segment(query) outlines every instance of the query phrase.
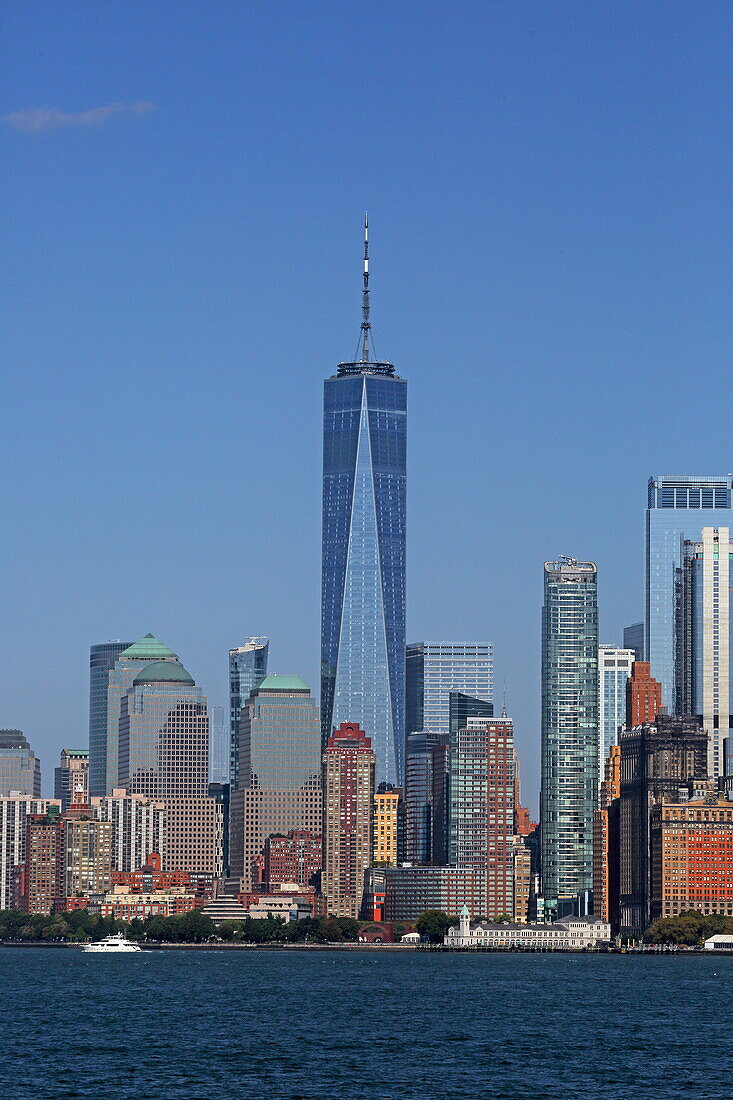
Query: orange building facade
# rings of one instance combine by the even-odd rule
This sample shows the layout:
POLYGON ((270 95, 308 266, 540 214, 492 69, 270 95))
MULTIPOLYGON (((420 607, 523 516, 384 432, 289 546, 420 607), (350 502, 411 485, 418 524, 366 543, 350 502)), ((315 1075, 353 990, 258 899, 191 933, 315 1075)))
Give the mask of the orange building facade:
POLYGON ((594 812, 593 841, 593 882, 594 914, 605 921, 614 922, 617 914, 619 886, 618 815, 621 772, 621 747, 612 744, 605 766, 604 778, 600 786, 599 809, 594 812))
POLYGON ((652 870, 651 919, 674 917, 690 909, 709 915, 733 916, 733 802, 719 799, 712 793, 703 798, 681 803, 663 802, 652 809, 650 833, 652 870))
POLYGON ((661 705, 661 683, 651 676, 649 662, 637 661, 632 664, 631 676, 627 679, 626 713, 626 724, 628 728, 655 721, 661 705))

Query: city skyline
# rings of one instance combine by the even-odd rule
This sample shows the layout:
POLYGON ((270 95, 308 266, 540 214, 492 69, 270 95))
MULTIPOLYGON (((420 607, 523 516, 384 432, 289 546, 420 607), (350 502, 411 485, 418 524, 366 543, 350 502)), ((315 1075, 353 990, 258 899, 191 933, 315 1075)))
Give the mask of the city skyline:
POLYGON ((272 668, 319 683, 320 409, 322 375, 355 343, 361 214, 368 208, 381 302, 375 348, 393 358, 411 386, 407 637, 492 639, 497 685, 505 681, 529 802, 538 802, 540 561, 566 551, 599 563, 601 640, 621 645, 622 627, 643 617, 643 487, 653 470, 718 471, 714 434, 689 431, 727 401, 730 330, 728 255, 720 248, 731 219, 719 88, 727 82, 729 30, 713 6, 689 20, 679 9, 650 4, 633 13, 571 5, 561 12, 469 5, 458 22, 438 15, 416 21, 397 8, 367 27, 348 7, 333 24, 255 14, 244 42, 237 12, 227 6, 195 36, 168 13, 109 13, 104 29, 92 29, 80 11, 50 13, 42 32, 32 12, 13 4, 8 113, 49 108, 45 130, 4 123, 2 184, 14 215, 7 244, 17 262, 3 277, 10 369, 4 377, 7 532, 0 550, 11 630, 0 644, 0 686, 9 706, 2 725, 23 729, 48 771, 63 746, 77 746, 86 728, 88 646, 152 631, 178 648, 213 705, 227 705, 226 652, 259 631, 273 638, 272 668), (335 93, 355 79, 348 45, 358 34, 381 61, 381 80, 360 89, 357 115, 335 93), (74 126, 74 114, 116 103, 151 103, 156 109, 74 126), (33 661, 40 644, 55 654, 45 673, 55 704, 51 726, 33 661), (627 398, 642 387, 664 430, 649 434, 649 409, 627 398), (54 44, 50 70, 34 64, 48 37, 54 44), (268 58, 280 57, 284 79, 274 88, 268 58), (618 61, 611 81, 600 79, 610 53, 618 61), (406 110, 395 113, 395 87, 408 96, 406 110), (140 48, 151 34, 160 46, 153 57, 140 48), (532 515, 533 539, 516 537, 532 515))

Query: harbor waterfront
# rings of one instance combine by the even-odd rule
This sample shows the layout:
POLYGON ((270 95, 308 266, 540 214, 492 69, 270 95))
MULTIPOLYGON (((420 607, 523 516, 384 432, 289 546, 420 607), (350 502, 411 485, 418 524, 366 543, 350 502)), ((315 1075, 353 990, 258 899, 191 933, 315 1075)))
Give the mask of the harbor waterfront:
POLYGON ((69 1100, 112 1095, 119 1100, 232 1100, 258 1093, 279 1100, 343 1095, 353 1098, 479 1097, 556 1100, 602 1093, 606 1100, 637 1096, 652 1100, 702 1095, 723 1085, 720 1055, 730 1036, 725 992, 733 978, 733 958, 700 956, 694 966, 681 957, 536 954, 402 953, 375 949, 304 951, 143 952, 128 956, 7 948, 0 952, 4 978, 0 1015, 5 1037, 0 1064, 8 1100, 69 1100), (98 1004, 99 1013, 75 1013, 70 1027, 69 991, 77 1003, 98 1004), (109 1001, 115 988, 126 1006, 123 1014, 109 1001), (583 997, 568 1004, 568 990, 579 988, 583 997), (707 1041, 690 1043, 690 1034, 701 1032, 707 1041))

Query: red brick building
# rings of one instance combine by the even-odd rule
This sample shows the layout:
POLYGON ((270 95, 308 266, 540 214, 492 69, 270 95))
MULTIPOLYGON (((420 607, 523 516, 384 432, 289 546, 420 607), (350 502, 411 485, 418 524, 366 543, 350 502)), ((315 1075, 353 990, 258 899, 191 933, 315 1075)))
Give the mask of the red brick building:
POLYGON ((661 705, 661 683, 651 676, 649 662, 637 661, 632 663, 631 676, 627 679, 626 710, 626 726, 630 728, 648 723, 654 723, 661 705))
POLYGON ((663 801, 652 809, 650 833, 651 849, 651 919, 674 917, 690 909, 709 915, 733 916, 733 803, 719 798, 712 788, 704 797, 682 803, 663 801))
POLYGON ((263 883, 265 890, 277 890, 282 883, 296 883, 302 887, 312 886, 321 869, 322 857, 322 836, 307 830, 292 830, 285 836, 271 836, 266 840, 264 850, 263 883))
POLYGON ((357 723, 342 723, 328 740, 323 756, 323 853, 322 890, 330 915, 358 918, 362 901, 365 871, 371 866, 372 854, 376 756, 371 747, 371 741, 357 723))

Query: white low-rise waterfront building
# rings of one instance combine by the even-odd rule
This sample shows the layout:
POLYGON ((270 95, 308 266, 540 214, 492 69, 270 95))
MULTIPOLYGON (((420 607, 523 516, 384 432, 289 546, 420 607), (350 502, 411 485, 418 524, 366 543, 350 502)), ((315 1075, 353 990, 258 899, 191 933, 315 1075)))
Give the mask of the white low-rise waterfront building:
POLYGON ((531 924, 479 922, 472 926, 468 909, 465 905, 460 914, 459 925, 450 928, 444 938, 444 946, 454 948, 470 948, 546 950, 583 950, 611 943, 610 923, 594 917, 585 918, 567 917, 550 924, 531 924))

